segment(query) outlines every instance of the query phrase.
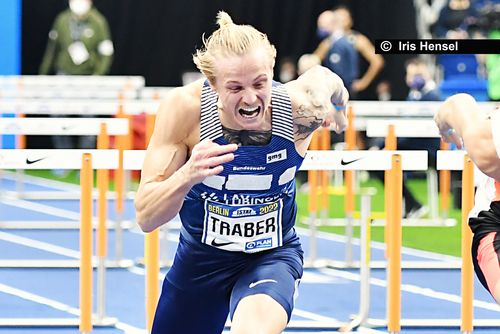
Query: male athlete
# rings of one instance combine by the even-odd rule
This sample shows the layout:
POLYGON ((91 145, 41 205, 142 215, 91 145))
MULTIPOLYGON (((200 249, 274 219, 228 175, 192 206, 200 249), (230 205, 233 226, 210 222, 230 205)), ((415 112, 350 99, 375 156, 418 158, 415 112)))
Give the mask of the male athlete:
POLYGON ((219 28, 204 41, 204 48, 195 53, 193 60, 206 79, 173 90, 160 106, 153 135, 147 151, 135 204, 139 224, 146 233, 166 223, 179 214, 182 222, 179 246, 172 266, 165 279, 153 326, 153 333, 221 333, 229 312, 232 319, 231 333, 281 333, 290 319, 298 284, 303 272, 303 253, 294 226, 297 210, 295 199, 295 174, 302 162, 314 129, 332 124, 339 133, 346 125, 345 112, 333 106, 344 107, 348 99, 348 93, 339 77, 324 67, 316 66, 285 86, 272 80, 276 51, 265 35, 249 25, 235 25, 227 13, 219 12, 217 21, 219 28))
POLYGON ((472 250, 472 257, 476 274, 483 285, 491 294, 496 301, 500 304, 500 196, 500 110, 497 109, 489 114, 484 113, 480 108, 472 96, 465 94, 458 94, 448 98, 435 115, 435 119, 444 140, 455 144, 460 148, 464 147, 478 168, 489 177, 480 179, 475 198, 475 205, 469 216, 469 225, 474 235, 472 250))

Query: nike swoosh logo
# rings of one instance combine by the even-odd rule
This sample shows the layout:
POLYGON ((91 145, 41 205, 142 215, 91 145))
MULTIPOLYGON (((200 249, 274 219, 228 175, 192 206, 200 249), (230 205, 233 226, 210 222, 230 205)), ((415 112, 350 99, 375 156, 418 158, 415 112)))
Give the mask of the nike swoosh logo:
POLYGON ((221 247, 226 246, 234 243, 232 242, 222 242, 220 243, 216 242, 216 239, 214 239, 211 241, 211 245, 215 247, 221 247))
POLYGON ((341 161, 341 165, 346 166, 344 165, 348 165, 357 161, 363 159, 363 157, 361 158, 359 158, 348 161, 345 161, 342 157, 341 161))
POLYGON ((33 160, 31 160, 28 158, 26 158, 26 164, 32 164, 42 160, 46 159, 46 157, 42 158, 33 160))
POLYGON ((258 281, 254 282, 253 282, 249 284, 249 288, 253 288, 258 285, 265 283, 277 283, 277 281, 273 279, 265 279, 261 280, 258 281))
POLYGON ((77 125, 64 125, 60 128, 64 131, 67 131, 77 127, 77 125))

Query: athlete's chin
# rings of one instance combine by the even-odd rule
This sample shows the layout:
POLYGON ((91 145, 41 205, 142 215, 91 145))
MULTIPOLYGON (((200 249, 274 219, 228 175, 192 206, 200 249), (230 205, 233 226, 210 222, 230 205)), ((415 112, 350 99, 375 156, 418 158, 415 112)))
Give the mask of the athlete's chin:
POLYGON ((255 117, 250 118, 239 116, 237 118, 238 123, 241 128, 247 130, 265 130, 265 121, 263 117, 262 118, 260 114, 255 117))
POLYGON ((240 119, 239 121, 238 119, 239 126, 244 130, 253 130, 258 131, 265 130, 265 124, 263 120, 261 119, 240 119))

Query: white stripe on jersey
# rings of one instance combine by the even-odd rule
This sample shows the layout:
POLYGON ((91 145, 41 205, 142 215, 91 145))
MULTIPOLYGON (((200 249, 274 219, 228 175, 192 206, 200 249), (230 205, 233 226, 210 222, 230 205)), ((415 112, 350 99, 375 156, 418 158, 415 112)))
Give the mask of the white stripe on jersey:
POLYGON ((269 190, 271 187, 273 175, 240 175, 230 174, 227 181, 226 186, 226 190, 269 190))

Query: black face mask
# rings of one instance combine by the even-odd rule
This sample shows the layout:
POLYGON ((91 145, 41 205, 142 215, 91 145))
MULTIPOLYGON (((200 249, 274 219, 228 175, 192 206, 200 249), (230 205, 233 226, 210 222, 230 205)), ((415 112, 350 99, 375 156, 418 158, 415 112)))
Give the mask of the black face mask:
POLYGON ((228 143, 232 144, 236 144, 244 146, 261 146, 266 145, 270 142, 272 135, 272 130, 261 131, 255 130, 236 130, 227 128, 222 125, 222 130, 224 138, 228 143))

